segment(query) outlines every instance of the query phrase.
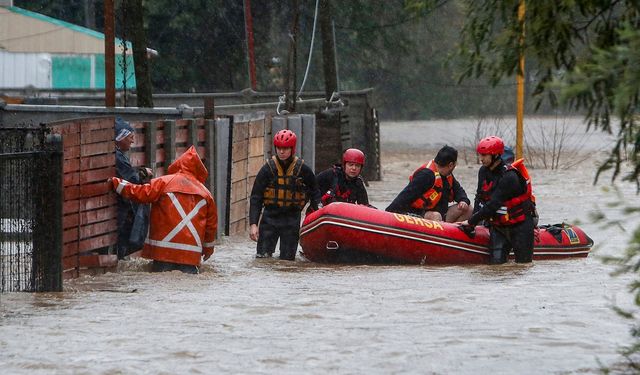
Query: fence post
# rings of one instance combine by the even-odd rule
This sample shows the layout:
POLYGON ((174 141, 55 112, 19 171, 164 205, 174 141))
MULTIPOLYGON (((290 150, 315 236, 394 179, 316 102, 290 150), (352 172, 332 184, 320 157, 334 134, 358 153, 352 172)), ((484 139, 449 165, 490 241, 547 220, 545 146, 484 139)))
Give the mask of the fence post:
POLYGON ((155 172, 156 164, 156 156, 157 142, 156 138, 157 130, 157 126, 155 121, 144 121, 143 125, 145 129, 145 155, 146 165, 150 168, 155 172))
POLYGON ((165 158, 164 162, 165 166, 165 174, 168 173, 168 169, 172 162, 175 161, 176 153, 176 148, 175 144, 176 138, 176 125, 174 120, 168 120, 164 122, 164 144, 165 158))
POLYGON ((63 215, 63 188, 62 184, 63 166, 63 150, 62 137, 58 134, 49 134, 46 138, 45 150, 42 154, 41 162, 43 167, 41 171, 47 175, 45 179, 39 183, 35 193, 39 195, 36 200, 36 223, 35 227, 39 233, 34 233, 32 278, 41 277, 41 283, 34 283, 37 292, 48 291, 62 291, 62 255, 63 233, 62 221, 63 215))

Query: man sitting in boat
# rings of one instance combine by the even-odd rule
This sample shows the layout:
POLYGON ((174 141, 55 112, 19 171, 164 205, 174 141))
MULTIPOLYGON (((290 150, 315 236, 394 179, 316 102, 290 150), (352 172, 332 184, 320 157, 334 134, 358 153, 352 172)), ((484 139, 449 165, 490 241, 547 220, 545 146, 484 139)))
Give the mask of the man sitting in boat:
POLYGON ((280 259, 289 260, 295 260, 299 237, 301 211, 308 201, 312 210, 317 210, 320 203, 320 195, 314 173, 301 159, 294 155, 297 138, 294 132, 284 129, 275 134, 273 143, 275 147, 276 153, 259 171, 255 179, 251 194, 249 215, 250 225, 250 237, 253 241, 257 241, 257 251, 256 258, 271 257, 275 250, 279 238, 280 240, 280 259))
POLYGON ((324 193, 321 199, 323 206, 327 205, 334 202, 345 202, 354 204, 369 205, 368 195, 362 177, 360 176, 365 160, 365 155, 361 150, 354 148, 350 148, 343 153, 342 160, 342 164, 336 164, 331 168, 326 169, 317 175, 317 181, 320 193, 324 193))
POLYGON ((534 238, 534 229, 532 191, 530 179, 522 158, 510 164, 506 164, 501 157, 505 150, 504 143, 500 137, 491 136, 481 140, 478 144, 477 149, 482 165, 478 174, 478 183, 474 213, 468 220, 460 224, 474 226, 485 220, 489 222, 490 237, 489 241, 490 263, 495 264, 506 263, 509 251, 514 250, 516 262, 525 263, 532 261, 534 238))
POLYGON ((445 145, 438 152, 435 158, 417 169, 409 178, 409 183, 399 194, 385 210, 389 212, 413 214, 429 220, 453 222, 465 220, 471 216, 472 208, 466 193, 452 173, 456 166, 458 153, 455 148, 445 145), (455 203, 449 206, 450 202, 455 203))

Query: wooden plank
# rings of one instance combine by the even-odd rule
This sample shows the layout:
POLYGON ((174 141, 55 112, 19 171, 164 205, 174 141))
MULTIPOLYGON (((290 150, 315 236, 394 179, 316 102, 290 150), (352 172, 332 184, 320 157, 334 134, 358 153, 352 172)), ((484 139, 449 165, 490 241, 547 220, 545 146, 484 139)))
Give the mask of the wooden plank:
POLYGON ((146 160, 146 150, 142 152, 130 152, 129 155, 130 162, 133 167, 149 165, 146 160))
POLYGON ((231 181, 232 183, 246 179, 248 163, 246 159, 241 161, 235 162, 232 165, 231 177, 231 181))
POLYGON ((235 202, 231 203, 230 216, 230 222, 232 223, 245 218, 246 216, 247 201, 245 200, 235 202))
POLYGON ((97 249, 108 246, 115 245, 117 241, 117 233, 115 232, 101 235, 92 238, 81 240, 79 243, 79 252, 84 252, 97 249))
POLYGON ((80 221, 81 225, 84 225, 93 223, 100 222, 111 219, 111 218, 115 218, 117 214, 117 210, 115 206, 110 207, 102 208, 96 210, 88 211, 84 211, 79 213, 80 217, 80 221))
POLYGON ((115 206, 116 204, 116 199, 115 194, 106 194, 98 196, 90 197, 83 199, 80 203, 80 209, 83 211, 92 210, 100 208, 115 206))
POLYGON ((80 144, 80 137, 81 137, 80 133, 70 133, 63 135, 63 148, 67 148, 77 146, 81 145, 80 144))
POLYGON ((69 173, 65 173, 63 176, 63 186, 65 187, 67 186, 78 185, 80 180, 80 173, 78 172, 73 172, 69 173))
POLYGON ((111 177, 115 176, 115 167, 106 167, 108 168, 103 168, 87 170, 80 173, 80 184, 83 185, 92 183, 96 182, 100 182, 106 184, 107 179, 111 177))
POLYGON ((112 153, 115 151, 112 144, 108 142, 103 142, 101 143, 97 143, 85 144, 81 145, 81 153, 82 157, 93 155, 112 153))
POLYGON ((71 214, 76 213, 79 209, 79 201, 77 200, 73 200, 71 201, 67 201, 63 202, 63 215, 71 214))
POLYGON ((252 120, 249 124, 249 136, 250 138, 257 137, 264 137, 264 132, 265 122, 264 118, 260 118, 262 119, 258 119, 252 120))
POLYGON ((78 253, 78 242, 76 241, 72 241, 74 242, 67 243, 63 245, 63 257, 71 256, 78 253))
POLYGON ((113 141, 114 133, 113 129, 101 129, 103 130, 89 131, 83 131, 80 136, 81 144, 85 144, 100 143, 104 142, 109 143, 109 147, 114 147, 113 141))
POLYGON ((259 157, 262 159, 264 156, 264 139, 261 137, 255 137, 253 138, 249 138, 248 155, 250 157, 259 157))
POLYGON ((242 180, 232 184, 231 195, 231 202, 237 202, 241 200, 243 200, 247 198, 247 187, 246 180, 242 180))
POLYGON ((78 236, 79 230, 77 226, 74 226, 74 227, 67 229, 63 231, 63 244, 76 241, 78 240, 78 236))
POLYGON ((106 180, 103 182, 101 181, 91 184, 80 185, 80 198, 86 198, 110 193, 112 190, 110 185, 106 180))
POLYGON ((63 218, 63 229, 67 229, 73 227, 77 227, 79 224, 79 214, 77 213, 71 213, 73 214, 64 215, 63 218))
POLYGON ((74 267, 74 268, 66 270, 63 271, 63 281, 72 279, 77 278, 79 277, 79 273, 77 268, 74 267))
POLYGON ((175 134, 176 134, 175 143, 188 143, 188 139, 189 135, 188 129, 186 127, 184 128, 177 128, 175 134))
POLYGON ((246 220, 244 219, 231 223, 229 232, 230 235, 239 234, 246 232, 247 226, 246 220))
POLYGON ((107 234, 112 232, 117 231, 117 220, 115 217, 111 219, 103 222, 94 223, 89 225, 81 226, 79 232, 79 239, 81 240, 94 237, 97 235, 107 234))
POLYGON ((250 157, 248 160, 248 165, 247 176, 256 176, 259 171, 265 163, 265 162, 262 156, 257 156, 259 157, 250 157))
POLYGON ((233 127, 233 141, 234 143, 243 141, 247 139, 249 134, 249 127, 248 122, 237 122, 239 123, 234 122, 233 127))
POLYGON ((118 261, 117 256, 118 255, 112 254, 103 255, 99 254, 90 254, 86 255, 81 255, 78 257, 79 267, 82 268, 92 268, 113 267, 117 266, 118 261))
POLYGON ((249 140, 246 140, 242 141, 234 142, 232 150, 232 159, 234 162, 237 161, 247 159, 247 158, 249 154, 249 140))

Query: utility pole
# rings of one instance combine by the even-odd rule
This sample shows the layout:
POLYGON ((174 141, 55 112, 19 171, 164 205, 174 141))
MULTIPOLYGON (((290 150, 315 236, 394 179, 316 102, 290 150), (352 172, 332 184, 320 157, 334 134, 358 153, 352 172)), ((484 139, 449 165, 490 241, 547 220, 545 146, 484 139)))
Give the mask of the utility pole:
POLYGON ((114 0, 104 0, 104 26, 105 48, 105 107, 115 107, 115 27, 114 4, 114 0))
POLYGON ((519 159, 523 157, 523 149, 524 127, 523 121, 524 117, 524 83, 525 61, 524 51, 525 33, 525 0, 520 0, 518 11, 518 18, 521 28, 521 34, 519 40, 519 48, 520 46, 518 69, 516 78, 517 88, 517 120, 516 139, 516 159, 519 159))
POLYGON ((325 99, 329 101, 333 93, 337 91, 337 76, 334 34, 332 28, 332 19, 331 4, 330 0, 320 0, 319 7, 319 17, 322 42, 323 63, 323 67, 325 86, 325 99))
POLYGON ((286 107, 288 111, 292 113, 295 112, 295 108, 297 99, 296 87, 297 73, 296 75, 297 65, 297 37, 299 30, 299 0, 292 0, 293 10, 293 16, 290 34, 289 33, 290 42, 287 66, 287 73, 285 81, 286 91, 286 107))

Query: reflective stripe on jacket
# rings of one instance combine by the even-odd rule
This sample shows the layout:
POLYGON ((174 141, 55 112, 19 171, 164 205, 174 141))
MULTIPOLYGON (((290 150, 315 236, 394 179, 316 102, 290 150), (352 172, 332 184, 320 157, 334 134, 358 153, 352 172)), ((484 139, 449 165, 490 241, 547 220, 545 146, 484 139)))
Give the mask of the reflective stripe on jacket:
MULTIPOLYGON (((431 159, 431 161, 420 166, 408 179, 412 181, 416 173, 424 169, 429 169, 435 173, 435 181, 433 187, 424 192, 419 198, 412 202, 411 207, 420 210, 429 210, 435 207, 443 196, 443 184, 442 177, 439 173, 435 161, 431 159)), ((447 198, 449 202, 454 199, 452 185, 453 187, 453 175, 446 176, 450 190, 447 198)))
POLYGON ((217 226, 217 208, 210 191, 202 184, 209 175, 193 146, 173 163, 169 166, 167 175, 152 179, 150 183, 142 185, 131 184, 127 181, 117 178, 112 179, 116 192, 124 197, 140 203, 152 203, 150 218, 150 230, 143 249, 142 257, 165 262, 199 266, 203 254, 209 256, 213 253, 217 226))
POLYGON ((304 161, 296 156, 285 172, 276 156, 273 156, 267 163, 271 170, 273 177, 264 191, 263 198, 264 206, 291 207, 298 207, 302 209, 306 203, 307 199, 302 179, 299 175, 302 165, 304 161))

